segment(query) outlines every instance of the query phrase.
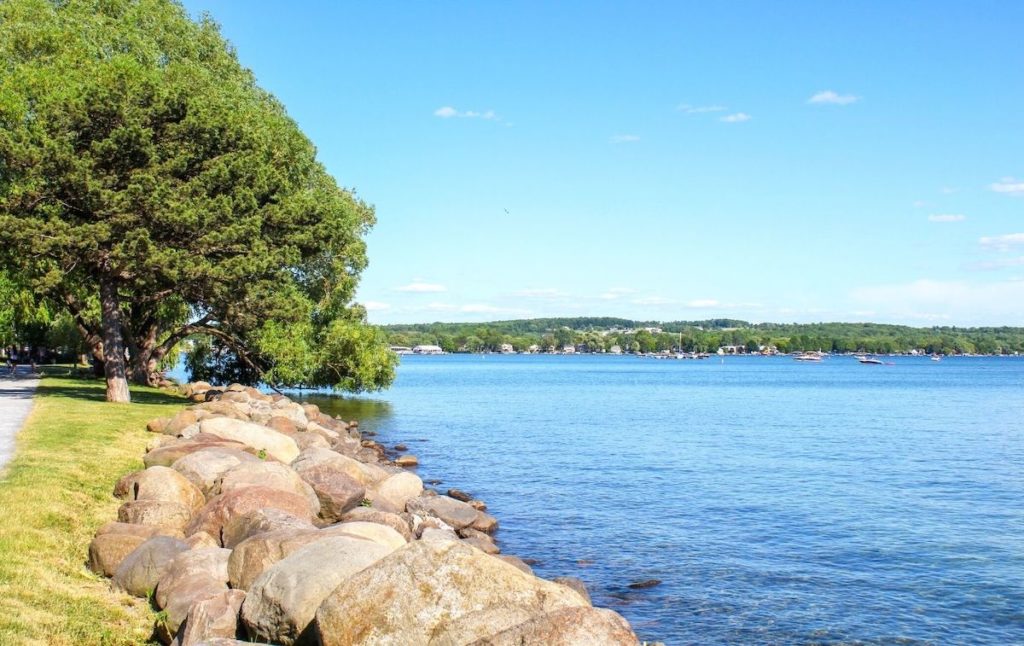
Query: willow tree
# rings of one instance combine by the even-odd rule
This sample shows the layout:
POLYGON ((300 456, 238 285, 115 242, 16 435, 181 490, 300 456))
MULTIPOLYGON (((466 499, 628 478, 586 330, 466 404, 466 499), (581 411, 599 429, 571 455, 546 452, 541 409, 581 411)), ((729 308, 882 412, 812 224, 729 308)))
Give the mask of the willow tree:
POLYGON ((336 183, 317 160, 315 148, 273 96, 260 88, 208 17, 193 22, 181 6, 169 0, 5 0, 0 3, 0 250, 4 263, 29 280, 37 293, 66 308, 104 368, 109 401, 128 401, 129 363, 136 380, 150 380, 157 363, 187 337, 206 337, 245 369, 249 380, 281 385, 330 386, 353 390, 382 388, 393 379, 394 363, 379 332, 367 326, 363 309, 352 302, 359 275, 367 263, 363 237, 375 221, 372 208, 336 183))

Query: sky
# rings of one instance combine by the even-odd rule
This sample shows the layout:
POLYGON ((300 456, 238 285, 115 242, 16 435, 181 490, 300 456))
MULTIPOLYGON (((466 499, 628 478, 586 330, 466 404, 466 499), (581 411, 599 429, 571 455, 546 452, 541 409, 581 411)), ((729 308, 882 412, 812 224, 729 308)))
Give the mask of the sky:
POLYGON ((185 0, 190 14, 210 13, 262 86, 276 95, 316 146, 321 160, 338 182, 375 207, 378 222, 367 238, 369 261, 357 294, 374 323, 495 320, 549 316, 606 316, 665 321, 727 317, 759 322, 870 321, 916 325, 1024 325, 1024 3, 983 1, 792 2, 300 2, 185 0))

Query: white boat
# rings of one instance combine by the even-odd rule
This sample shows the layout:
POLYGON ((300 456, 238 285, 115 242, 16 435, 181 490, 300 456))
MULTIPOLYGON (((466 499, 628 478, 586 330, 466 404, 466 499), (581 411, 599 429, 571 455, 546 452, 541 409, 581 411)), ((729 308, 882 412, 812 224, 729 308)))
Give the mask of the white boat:
POLYGON ((941 357, 938 355, 932 355, 931 357, 931 361, 935 361, 936 362, 941 361, 941 357))
POLYGON ((862 355, 856 357, 860 363, 864 364, 875 365, 883 365, 883 361, 874 357, 869 357, 862 355))
POLYGON ((794 360, 801 361, 820 362, 822 359, 821 355, 816 353, 811 352, 807 352, 794 356, 794 360))

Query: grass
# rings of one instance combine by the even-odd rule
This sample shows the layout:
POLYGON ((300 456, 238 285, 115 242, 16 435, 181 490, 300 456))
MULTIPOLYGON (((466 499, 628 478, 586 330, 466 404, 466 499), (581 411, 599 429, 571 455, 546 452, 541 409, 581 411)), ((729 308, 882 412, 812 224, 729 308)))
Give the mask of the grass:
POLYGON ((119 503, 111 494, 114 483, 123 475, 143 467, 141 458, 149 438, 144 425, 150 418, 173 415, 186 401, 155 389, 132 388, 132 405, 105 403, 103 381, 55 376, 58 370, 48 370, 38 389, 34 408, 18 437, 15 456, 0 476, 0 644, 105 644, 116 645, 148 643, 154 615, 145 601, 112 592, 108 580, 91 573, 85 566, 88 545, 98 527, 115 518, 119 503))

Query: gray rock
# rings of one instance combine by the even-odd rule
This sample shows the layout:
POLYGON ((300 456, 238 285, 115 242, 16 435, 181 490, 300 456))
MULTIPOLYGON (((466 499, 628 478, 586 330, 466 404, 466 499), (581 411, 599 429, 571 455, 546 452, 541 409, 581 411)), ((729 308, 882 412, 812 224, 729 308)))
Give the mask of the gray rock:
POLYGON ((349 578, 332 591, 316 612, 316 626, 323 646, 370 644, 463 644, 510 629, 536 615, 587 604, 578 594, 564 586, 532 577, 497 559, 456 541, 415 541, 349 578))
POLYGON ((639 646, 640 642, 625 619, 613 611, 588 607, 574 607, 561 609, 533 617, 524 622, 473 642, 471 646, 580 646, 587 645, 618 646, 639 646))
POLYGON ((257 457, 249 453, 237 449, 215 448, 206 448, 194 452, 180 458, 172 464, 172 468, 178 472, 199 488, 204 495, 209 495, 218 480, 228 471, 244 463, 251 463, 260 461, 257 457))
POLYGON ((340 520, 344 513, 358 506, 363 499, 366 491, 362 484, 347 473, 335 469, 329 464, 322 464, 303 469, 300 473, 302 480, 311 488, 319 502, 320 517, 329 522, 334 522, 340 520))
POLYGON ((108 533, 97 535, 89 545, 88 554, 88 566, 90 570, 97 574, 108 577, 113 576, 121 562, 132 552, 148 539, 134 534, 108 533))
POLYGON ((214 547, 189 550, 176 555, 167 570, 159 580, 156 588, 155 601, 166 612, 162 627, 170 638, 174 636, 194 603, 228 590, 227 562, 231 550, 214 547))
POLYGON ((408 500, 406 507, 410 513, 435 516, 457 530, 474 524, 477 520, 479 512, 467 504, 446 496, 422 496, 408 500))
POLYGON ((145 598, 154 590, 160 578, 168 569, 172 561, 179 553, 188 551, 189 547, 184 541, 170 537, 158 536, 147 540, 123 559, 113 577, 113 584, 118 588, 136 597, 145 598))
POLYGON ((277 509, 267 508, 254 510, 241 515, 232 517, 224 526, 222 533, 223 545, 227 548, 232 548, 248 538, 262 533, 282 529, 297 529, 309 531, 314 531, 318 528, 309 521, 277 509))
POLYGON ((243 604, 241 616, 251 638, 259 640, 268 640, 287 645, 293 644, 300 640, 313 643, 314 637, 310 625, 321 602, 340 584, 356 573, 391 553, 393 549, 373 542, 348 536, 335 536, 320 540, 301 548, 273 565, 254 581, 243 604))
POLYGON ((212 646, 219 644, 240 644, 245 642, 238 642, 234 638, 239 636, 239 615, 246 593, 240 590, 227 590, 197 602, 190 609, 182 631, 178 635, 176 646, 198 646, 203 643, 212 646))
POLYGON ((208 434, 220 437, 226 440, 238 442, 250 447, 258 451, 264 451, 268 455, 285 464, 289 463, 299 455, 299 449, 292 439, 267 427, 250 422, 223 417, 216 417, 203 420, 200 424, 202 434, 208 434))

